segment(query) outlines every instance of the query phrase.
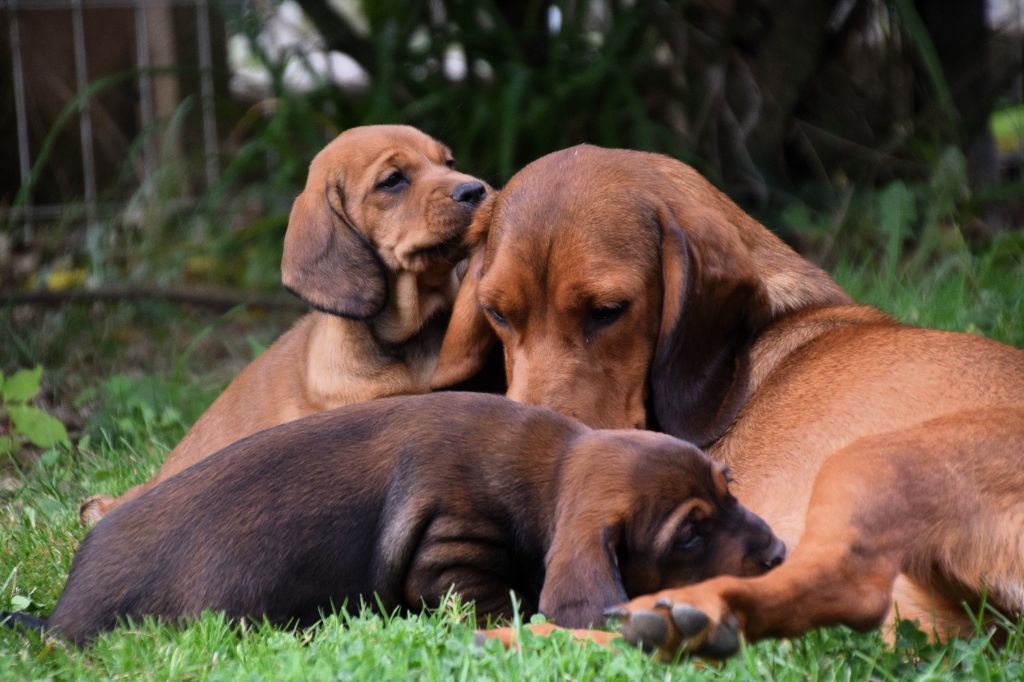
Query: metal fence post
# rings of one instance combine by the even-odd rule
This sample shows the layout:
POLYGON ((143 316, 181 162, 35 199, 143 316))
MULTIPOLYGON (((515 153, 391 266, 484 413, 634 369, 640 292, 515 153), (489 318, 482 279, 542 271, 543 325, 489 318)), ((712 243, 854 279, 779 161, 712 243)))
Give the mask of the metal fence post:
MULTIPOLYGON (((97 195, 91 114, 89 97, 79 101, 80 129, 83 164, 84 188, 87 220, 90 225, 96 221, 96 205, 97 195)), ((76 95, 81 97, 88 88, 88 77, 82 0, 72 0, 73 39, 75 56, 76 88, 76 95)))
MULTIPOLYGON (((31 165, 23 69, 21 52, 20 31, 17 12, 17 0, 11 0, 8 9, 10 20, 10 34, 12 63, 19 159, 19 170, 22 187, 27 187, 30 180, 31 165)), ((31 239, 33 228, 33 217, 31 211, 31 196, 30 192, 23 210, 26 217, 25 225, 27 236, 31 239)))

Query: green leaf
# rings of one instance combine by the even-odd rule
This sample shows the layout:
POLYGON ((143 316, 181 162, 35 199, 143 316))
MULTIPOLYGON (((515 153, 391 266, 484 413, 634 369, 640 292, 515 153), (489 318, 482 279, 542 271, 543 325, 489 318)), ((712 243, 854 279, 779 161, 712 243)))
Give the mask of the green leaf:
POLYGON ((12 436, 4 435, 6 436, 0 436, 0 455, 8 455, 16 453, 20 448, 17 439, 12 436))
POLYGON ((6 403, 27 401, 38 393, 40 389, 40 380, 42 372, 42 367, 37 365, 34 369, 21 369, 4 381, 2 392, 3 398, 6 403))
POLYGON ((33 507, 27 506, 23 508, 23 513, 33 531, 36 529, 36 523, 37 515, 36 511, 33 507))
POLYGON ((51 518, 58 518, 67 511, 67 507, 58 500, 48 496, 42 496, 37 498, 35 502, 38 509, 44 516, 51 518))
POLYGON ((61 453, 55 448, 51 448, 44 451, 39 458, 37 462, 37 466, 44 469, 50 467, 58 461, 61 453))
POLYGON ((159 422, 159 426, 166 426, 181 423, 182 419, 180 412, 172 406, 165 406, 161 412, 159 422))
POLYGON ((95 386, 90 385, 84 389, 73 399, 72 403, 76 408, 80 408, 96 398, 98 392, 95 386))
POLYGON ((12 611, 26 611, 32 603, 29 597, 22 595, 16 595, 10 598, 10 606, 12 611))
POLYGON ((910 234, 913 221, 916 217, 915 200, 913 192, 902 182, 896 181, 887 186, 878 196, 879 228, 888 237, 886 246, 885 263, 888 273, 894 273, 902 251, 904 239, 910 234))
POLYGON ((37 447, 48 448, 58 444, 70 445, 67 431, 61 422, 41 409, 26 405, 11 405, 8 410, 15 431, 21 434, 37 447))

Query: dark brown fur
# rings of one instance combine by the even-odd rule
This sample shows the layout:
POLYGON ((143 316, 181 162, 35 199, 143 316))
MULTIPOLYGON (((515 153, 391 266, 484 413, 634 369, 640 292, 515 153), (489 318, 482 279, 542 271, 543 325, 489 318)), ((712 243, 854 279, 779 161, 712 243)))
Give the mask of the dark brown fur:
POLYGON ((480 210, 468 234, 481 245, 458 296, 434 384, 439 386, 472 373, 496 334, 504 347, 510 398, 557 409, 595 427, 649 426, 700 443, 735 472, 737 496, 795 549, 784 568, 753 580, 719 580, 634 601, 627 631, 652 633, 640 624, 661 621, 663 649, 730 652, 738 623, 751 638, 795 634, 819 625, 875 626, 896 612, 943 636, 971 630, 960 602, 981 600, 1011 615, 1024 611, 1024 566, 1020 560, 1024 489, 1017 476, 1024 454, 1024 352, 978 336, 907 327, 871 307, 857 306, 826 274, 800 257, 690 168, 665 156, 582 146, 551 154, 524 168, 480 210), (707 617, 701 627, 684 627, 689 604, 707 617), (682 606, 675 621, 666 606, 652 610, 658 596, 682 606), (965 526, 986 540, 986 550, 964 539, 965 526), (968 476, 960 467, 984 459, 968 476))
POLYGON ((764 523, 741 507, 729 493, 723 469, 692 445, 664 435, 638 431, 594 431, 553 412, 481 394, 445 393, 383 400, 311 416, 253 435, 200 462, 108 515, 82 540, 66 585, 47 627, 79 644, 114 626, 119 618, 151 615, 170 620, 196 615, 204 609, 221 610, 233 618, 264 617, 275 623, 310 624, 327 611, 378 602, 387 610, 435 606, 451 586, 476 603, 478 616, 511 616, 510 590, 517 592, 527 612, 540 610, 562 625, 581 626, 601 620, 603 609, 635 595, 724 573, 755 575, 782 560, 783 547, 764 523))

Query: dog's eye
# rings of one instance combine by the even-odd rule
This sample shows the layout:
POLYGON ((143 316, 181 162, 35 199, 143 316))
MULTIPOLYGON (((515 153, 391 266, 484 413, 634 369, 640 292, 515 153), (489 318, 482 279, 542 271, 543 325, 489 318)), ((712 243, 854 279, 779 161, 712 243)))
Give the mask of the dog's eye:
POLYGON ((444 160, 444 162, 447 167, 451 169, 454 169, 456 165, 456 162, 454 158, 449 158, 444 160))
POLYGON ((704 543, 704 537, 699 531, 695 525, 691 523, 686 523, 679 528, 671 548, 673 552, 687 553, 696 551, 702 548, 704 543))
POLYGON ((501 326, 508 326, 508 322, 507 318, 492 307, 488 306, 484 306, 483 308, 486 314, 497 324, 501 326))
POLYGON ((621 302, 610 305, 596 306, 588 310, 588 321, 590 325, 596 328, 608 325, 618 319, 629 308, 629 302, 621 302))
POLYGON ((401 171, 396 170, 389 175, 382 181, 377 184, 376 189, 383 191, 390 192, 398 191, 410 183, 407 178, 401 171))

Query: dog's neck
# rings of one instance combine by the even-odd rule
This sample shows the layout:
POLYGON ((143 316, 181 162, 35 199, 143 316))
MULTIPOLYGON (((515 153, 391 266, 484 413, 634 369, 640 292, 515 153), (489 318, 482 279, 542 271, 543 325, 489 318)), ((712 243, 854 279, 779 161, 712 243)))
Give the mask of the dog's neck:
POLYGON ((755 394, 760 386, 779 364, 800 348, 832 330, 853 324, 873 323, 893 320, 879 310, 858 304, 823 270, 801 256, 775 234, 746 214, 742 214, 739 235, 756 267, 768 304, 768 322, 755 335, 750 345, 745 392, 748 399, 755 394))
POLYGON ((748 396, 754 395, 762 384, 781 363, 804 346, 835 330, 853 325, 876 324, 897 324, 893 318, 879 310, 869 306, 852 304, 848 305, 827 305, 802 309, 776 319, 755 339, 750 352, 750 368, 747 391, 748 396))
POLYGON ((743 391, 744 397, 736 417, 721 437, 708 447, 709 454, 727 463, 739 472, 744 455, 744 447, 738 444, 737 437, 745 429, 742 425, 747 406, 757 395, 760 389, 780 370, 784 372, 790 361, 805 348, 833 332, 852 326, 869 325, 894 325, 899 323, 878 309, 869 306, 851 305, 825 305, 803 309, 778 317, 755 338, 750 348, 743 391))
POLYGON ((434 274, 403 271, 389 273, 389 299, 386 308, 377 316, 366 323, 374 336, 383 347, 396 346, 406 343, 421 331, 427 321, 442 311, 451 309, 458 287, 458 281, 453 269, 443 273, 434 274))
POLYGON ((419 277, 412 273, 397 273, 392 278, 388 305, 381 314, 369 321, 352 320, 317 311, 311 313, 306 339, 308 363, 305 368, 304 387, 308 400, 320 409, 330 409, 340 405, 362 402, 386 396, 427 392, 457 286, 457 280, 452 272, 444 280, 419 277))

